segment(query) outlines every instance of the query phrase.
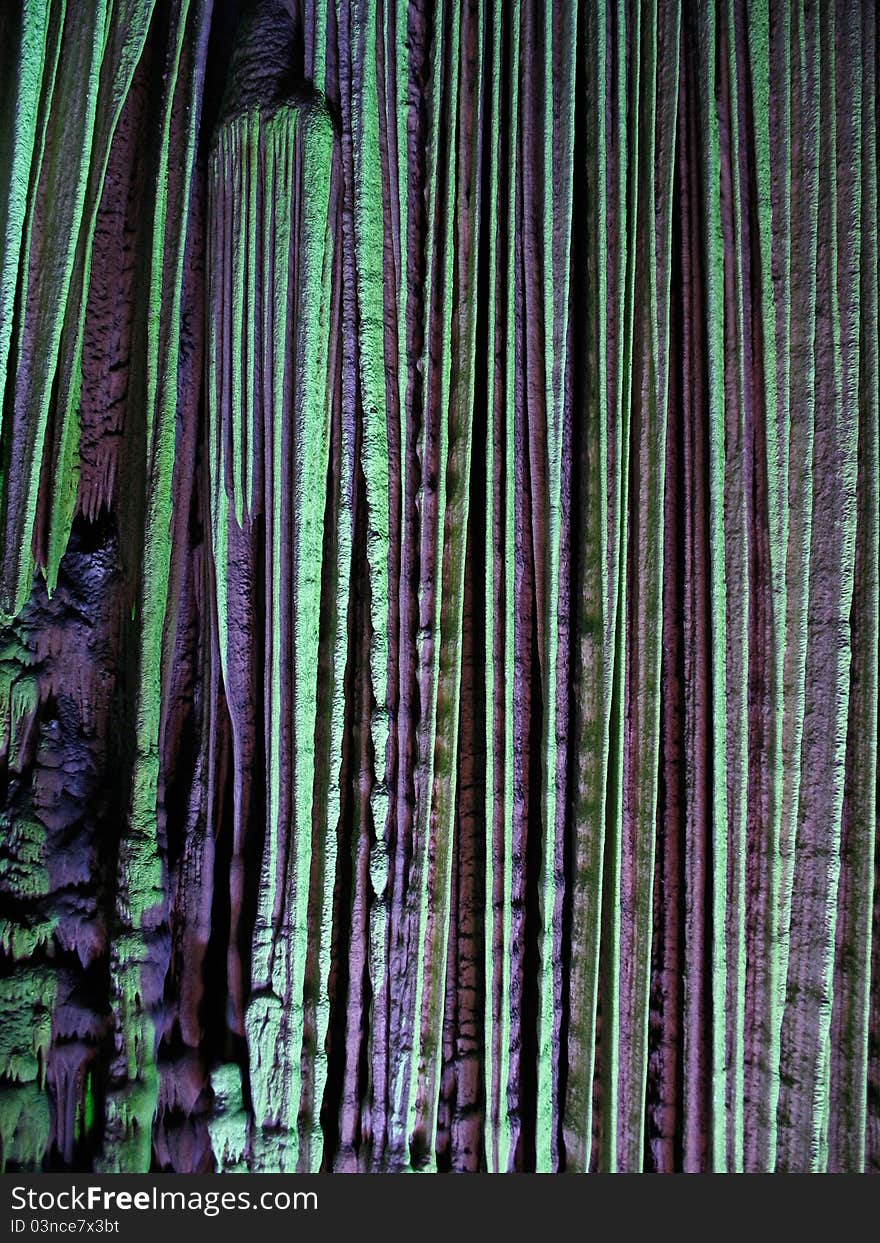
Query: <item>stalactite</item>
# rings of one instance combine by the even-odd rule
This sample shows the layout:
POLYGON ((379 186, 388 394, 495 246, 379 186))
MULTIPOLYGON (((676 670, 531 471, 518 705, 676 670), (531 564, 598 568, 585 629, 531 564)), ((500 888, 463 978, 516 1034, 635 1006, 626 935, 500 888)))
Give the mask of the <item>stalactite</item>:
POLYGON ((198 1171, 875 1170, 880 1162, 877 854, 878 374, 877 10, 873 0, 665 0, 605 2, 354 0, 23 0, 0 11, 0 1162, 7 1168, 198 1171))

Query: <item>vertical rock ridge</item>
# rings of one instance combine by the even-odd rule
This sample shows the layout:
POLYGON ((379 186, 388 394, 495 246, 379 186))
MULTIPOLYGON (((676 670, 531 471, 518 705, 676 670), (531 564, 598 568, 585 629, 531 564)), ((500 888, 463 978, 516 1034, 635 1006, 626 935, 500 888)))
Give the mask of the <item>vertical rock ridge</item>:
POLYGON ((0 15, 0 1162, 7 1168, 194 1171, 854 1171, 880 1164, 877 854, 878 428, 877 10, 873 0, 602 3, 388 0, 23 0, 0 15))

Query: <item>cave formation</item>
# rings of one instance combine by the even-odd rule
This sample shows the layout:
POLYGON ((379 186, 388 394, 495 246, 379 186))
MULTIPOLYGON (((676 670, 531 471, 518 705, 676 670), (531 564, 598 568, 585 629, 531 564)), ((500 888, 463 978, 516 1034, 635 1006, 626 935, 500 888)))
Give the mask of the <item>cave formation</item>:
POLYGON ((4 0, 0 13, 0 1156, 7 1171, 854 1171, 880 1168, 880 887, 875 883, 880 585, 880 340, 878 336, 878 13, 872 0, 98 0, 4 0))

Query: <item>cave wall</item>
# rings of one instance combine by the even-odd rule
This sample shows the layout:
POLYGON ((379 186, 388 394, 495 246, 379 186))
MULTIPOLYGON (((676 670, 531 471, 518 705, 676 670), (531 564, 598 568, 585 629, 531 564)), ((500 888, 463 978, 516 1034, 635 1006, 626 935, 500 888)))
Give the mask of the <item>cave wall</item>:
POLYGON ((874 0, 506 0, 8 0, 0 6, 0 1151, 4 1168, 120 1171, 435 1170, 859 1170, 880 1168, 880 939, 876 858, 880 371, 878 316, 878 16, 874 0))

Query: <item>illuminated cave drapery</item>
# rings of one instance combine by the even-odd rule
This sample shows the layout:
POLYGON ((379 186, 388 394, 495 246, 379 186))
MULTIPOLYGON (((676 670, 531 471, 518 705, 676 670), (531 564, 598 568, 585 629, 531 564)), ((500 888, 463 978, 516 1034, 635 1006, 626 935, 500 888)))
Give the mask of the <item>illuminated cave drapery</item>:
POLYGON ((559 0, 257 0, 9 0, 0 6, 0 944, 0 1141, 5 1167, 119 1170, 860 1170, 880 1167, 880 940, 875 880, 880 516, 878 282, 877 10, 872 0, 559 0))

